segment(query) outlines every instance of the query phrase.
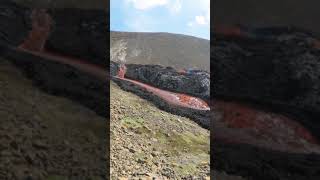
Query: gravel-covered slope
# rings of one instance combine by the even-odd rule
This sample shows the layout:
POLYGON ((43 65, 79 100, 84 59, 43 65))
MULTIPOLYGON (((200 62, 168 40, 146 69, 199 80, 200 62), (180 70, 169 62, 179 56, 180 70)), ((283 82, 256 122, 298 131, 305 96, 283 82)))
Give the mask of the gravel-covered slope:
POLYGON ((112 81, 110 91, 111 97, 110 101, 111 115, 111 172, 113 179, 122 177, 127 178, 133 177, 152 178, 151 177, 176 179, 198 177, 202 180, 210 174, 209 168, 210 138, 208 130, 202 128, 190 119, 171 114, 158 109, 151 103, 131 93, 123 91, 112 81))
POLYGON ((83 178, 101 180, 106 178, 106 162, 105 149, 106 139, 105 128, 107 127, 105 119, 94 112, 77 103, 71 101, 64 98, 47 94, 32 85, 32 81, 28 80, 14 65, 1 58, 0 63, 0 149, 0 179, 67 179, 79 179, 83 178))
MULTIPOLYGON (((164 66, 169 66, 173 67, 177 69, 188 68, 193 68, 205 70, 210 71, 210 40, 202 39, 190 36, 176 34, 164 33, 151 33, 129 32, 110 32, 110 40, 111 56, 117 52, 122 48, 126 49, 125 54, 126 59, 126 63, 132 64, 158 64, 164 66)), ((119 60, 116 55, 111 60, 115 61, 119 60)))

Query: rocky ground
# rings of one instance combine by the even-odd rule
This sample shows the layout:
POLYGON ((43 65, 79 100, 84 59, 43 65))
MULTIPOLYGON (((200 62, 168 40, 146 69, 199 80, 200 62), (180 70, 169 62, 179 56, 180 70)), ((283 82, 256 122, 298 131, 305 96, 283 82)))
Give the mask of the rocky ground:
POLYGON ((122 90, 119 86, 112 82, 110 91, 111 97, 110 101, 111 119, 111 169, 112 179, 121 178, 150 178, 189 179, 205 179, 209 177, 210 172, 209 167, 210 140, 209 131, 200 127, 190 119, 168 113, 164 111, 160 110, 151 103, 131 93, 122 90))
POLYGON ((0 168, 0 179, 39 179, 43 180, 62 179, 86 179, 97 180, 106 178, 106 159, 105 155, 106 149, 104 146, 107 142, 105 133, 106 121, 103 117, 99 116, 93 111, 86 108, 70 100, 60 97, 47 94, 35 87, 31 81, 26 79, 25 75, 4 59, 0 59, 0 130, 0 139, 1 143, 0 148, 1 153, 0 158, 1 163, 0 168))

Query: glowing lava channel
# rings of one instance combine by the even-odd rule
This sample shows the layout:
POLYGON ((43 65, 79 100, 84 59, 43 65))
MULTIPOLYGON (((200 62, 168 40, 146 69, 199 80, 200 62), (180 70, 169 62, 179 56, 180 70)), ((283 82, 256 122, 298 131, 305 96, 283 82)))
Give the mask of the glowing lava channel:
POLYGON ((210 108, 209 106, 206 102, 199 98, 194 97, 184 94, 176 93, 163 90, 149 85, 144 83, 139 82, 134 80, 128 79, 124 77, 125 75, 126 68, 124 64, 121 64, 119 69, 118 72, 118 76, 117 76, 119 79, 133 83, 139 86, 156 95, 170 104, 182 107, 194 109, 199 110, 203 110, 207 111, 211 109, 210 108))
POLYGON ((300 152, 307 153, 316 152, 320 153, 320 149, 319 142, 308 130, 295 120, 283 115, 260 110, 254 107, 241 103, 216 100, 214 102, 213 113, 216 118, 212 121, 215 123, 213 131, 215 132, 215 138, 220 139, 226 142, 235 143, 246 143, 263 147, 275 150, 291 152, 300 152))

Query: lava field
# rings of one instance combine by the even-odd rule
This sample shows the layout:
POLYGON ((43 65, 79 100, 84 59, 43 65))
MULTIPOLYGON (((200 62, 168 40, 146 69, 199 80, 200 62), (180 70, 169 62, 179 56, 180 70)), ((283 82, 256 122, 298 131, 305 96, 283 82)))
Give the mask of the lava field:
POLYGON ((191 118, 202 126, 208 129, 210 126, 210 114, 209 99, 207 93, 210 92, 210 76, 208 72, 203 71, 196 75, 180 73, 172 68, 166 68, 161 66, 128 64, 125 66, 111 61, 110 68, 112 79, 125 90, 132 92, 150 101, 160 108, 169 112, 191 118), (195 87, 202 86, 202 91, 195 87), (190 83, 194 82, 194 89, 190 84, 190 83), (187 87, 189 83, 188 90, 181 90, 187 87), (207 98, 200 99, 207 96, 207 98))
POLYGON ((320 54, 317 37, 313 33, 294 27, 274 27, 260 28, 238 27, 230 28, 218 27, 214 33, 213 44, 211 51, 211 61, 214 77, 212 87, 214 93, 212 131, 215 136, 215 140, 213 144, 213 155, 214 168, 218 170, 252 179, 320 179, 319 166, 320 160, 319 125, 320 111, 319 107, 320 97, 319 81, 320 75, 320 54))

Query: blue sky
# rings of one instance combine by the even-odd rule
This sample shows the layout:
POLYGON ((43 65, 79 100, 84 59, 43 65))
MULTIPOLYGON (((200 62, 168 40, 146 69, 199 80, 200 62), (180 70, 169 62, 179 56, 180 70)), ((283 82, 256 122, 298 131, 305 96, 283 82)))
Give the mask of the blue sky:
POLYGON ((166 32, 189 35, 207 39, 210 39, 210 0, 111 0, 111 7, 110 18, 111 30, 116 31, 143 32, 166 32))

